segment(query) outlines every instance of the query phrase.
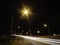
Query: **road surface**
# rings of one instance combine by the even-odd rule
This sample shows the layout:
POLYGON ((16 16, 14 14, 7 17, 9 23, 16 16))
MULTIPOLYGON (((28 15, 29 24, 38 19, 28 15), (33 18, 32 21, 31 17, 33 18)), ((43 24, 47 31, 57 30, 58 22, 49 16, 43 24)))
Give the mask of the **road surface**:
MULTIPOLYGON (((13 35, 11 36, 16 36, 17 38, 22 38, 23 42, 22 40, 23 43, 20 44, 27 45, 60 45, 60 40, 58 39, 53 39, 47 38, 35 37, 28 36, 18 35, 13 35)), ((19 40, 20 39, 18 39, 18 40, 19 40)))

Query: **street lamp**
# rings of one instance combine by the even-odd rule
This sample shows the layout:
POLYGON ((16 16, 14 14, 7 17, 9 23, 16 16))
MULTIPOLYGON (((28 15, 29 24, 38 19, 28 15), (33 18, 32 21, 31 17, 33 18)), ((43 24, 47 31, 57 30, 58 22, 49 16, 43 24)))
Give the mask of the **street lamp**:
MULTIPOLYGON (((27 18, 28 20, 29 26, 30 24, 29 16, 30 17, 32 13, 32 12, 30 7, 28 6, 23 5, 22 9, 18 11, 20 12, 18 13, 21 13, 21 17, 23 18, 27 18)), ((31 32, 30 28, 28 31, 30 31, 25 33, 28 34, 30 33, 32 36, 31 32)))
POLYGON ((29 14, 29 10, 25 8, 26 9, 22 10, 22 14, 27 16, 29 14))
POLYGON ((20 11, 22 16, 26 16, 28 18, 31 13, 32 15, 30 8, 26 6, 24 6, 20 11))

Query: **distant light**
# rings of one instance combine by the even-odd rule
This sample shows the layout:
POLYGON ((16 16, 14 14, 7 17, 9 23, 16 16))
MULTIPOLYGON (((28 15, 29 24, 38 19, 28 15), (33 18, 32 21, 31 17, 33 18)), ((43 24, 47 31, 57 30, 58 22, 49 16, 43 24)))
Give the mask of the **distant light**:
POLYGON ((47 27, 47 24, 44 24, 44 27, 47 27))
POLYGON ((38 35, 40 32, 41 31, 37 31, 38 35))
POLYGON ((54 36, 56 36, 55 32, 53 35, 54 36))
POLYGON ((28 32, 25 33, 28 34, 28 32))
POLYGON ((20 27, 21 26, 18 26, 18 30, 20 27))

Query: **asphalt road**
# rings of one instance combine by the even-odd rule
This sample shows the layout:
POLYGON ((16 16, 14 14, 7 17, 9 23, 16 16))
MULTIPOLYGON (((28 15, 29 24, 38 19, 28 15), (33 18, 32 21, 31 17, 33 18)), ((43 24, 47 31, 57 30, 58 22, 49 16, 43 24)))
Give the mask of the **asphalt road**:
POLYGON ((1 39, 0 40, 0 45, 60 45, 60 40, 56 39, 43 38, 39 37, 33 37, 29 36, 17 35, 11 35, 14 37, 9 37, 1 39))
POLYGON ((22 38, 22 39, 26 41, 24 42, 27 42, 28 44, 28 42, 32 45, 60 45, 60 39, 55 39, 47 38, 35 37, 28 36, 18 35, 12 35, 15 36, 18 38, 22 38))
POLYGON ((0 45, 49 45, 47 44, 46 44, 38 42, 32 40, 26 39, 19 37, 13 37, 10 39, 0 39, 0 45))

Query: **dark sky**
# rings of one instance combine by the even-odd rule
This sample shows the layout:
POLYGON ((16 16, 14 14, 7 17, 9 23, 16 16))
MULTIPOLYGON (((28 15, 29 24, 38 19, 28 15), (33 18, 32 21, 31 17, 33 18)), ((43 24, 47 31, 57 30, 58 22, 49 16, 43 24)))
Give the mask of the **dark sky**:
MULTIPOLYGON (((60 33, 60 9, 59 5, 60 5, 59 1, 51 0, 47 1, 49 0, 4 0, 6 1, 2 1, 1 6, 2 11, 1 9, 2 14, 0 16, 0 31, 1 33, 5 33, 10 32, 11 28, 11 24, 12 16, 14 16, 14 27, 15 29, 17 25, 29 25, 28 24, 26 20, 24 21, 25 20, 20 20, 19 22, 17 10, 22 7, 23 4, 31 6, 32 10, 34 14, 33 18, 34 17, 35 18, 31 19, 33 21, 30 22, 31 24, 31 27, 34 27, 32 25, 36 25, 39 26, 45 23, 49 24, 47 25, 52 29, 50 30, 56 33, 60 33)), ((29 26, 27 26, 27 27, 28 27, 29 26)))

